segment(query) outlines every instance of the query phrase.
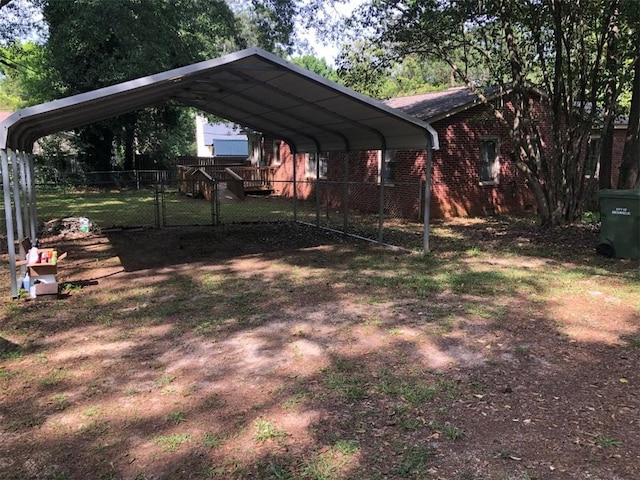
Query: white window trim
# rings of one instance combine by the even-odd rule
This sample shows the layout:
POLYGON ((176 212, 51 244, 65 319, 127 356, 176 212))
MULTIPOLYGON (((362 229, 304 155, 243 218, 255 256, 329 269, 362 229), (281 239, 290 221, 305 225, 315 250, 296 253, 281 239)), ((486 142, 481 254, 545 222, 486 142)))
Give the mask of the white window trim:
MULTIPOLYGON (((493 180, 480 180, 479 183, 480 186, 494 186, 499 185, 499 178, 500 174, 501 162, 500 148, 501 146, 499 137, 483 137, 480 141, 480 156, 481 158, 482 153, 482 145, 486 142, 492 141, 496 143, 495 152, 495 162, 493 166, 493 180)), ((478 160, 478 175, 480 176, 480 157, 478 160)))
MULTIPOLYGON (((314 153, 305 153, 304 161, 305 165, 305 177, 309 179, 315 179, 317 174, 315 167, 312 172, 308 167, 309 166, 309 162, 312 155, 317 155, 314 153)), ((324 153, 318 153, 316 158, 318 163, 322 166, 322 162, 328 163, 328 154, 324 153)), ((327 172, 323 173, 320 167, 319 179, 327 179, 327 172)))
MULTIPOLYGON (((381 182, 382 163, 383 151, 381 150, 377 150, 377 156, 378 154, 377 162, 378 170, 377 181, 379 185, 381 182)), ((387 158, 387 163, 395 163, 395 150, 387 150, 386 153, 387 158)), ((387 178, 385 178, 384 186, 393 186, 396 180, 390 180, 387 178)), ((394 166, 394 174, 395 172, 395 164, 394 166)))
POLYGON ((280 166, 281 164, 281 141, 277 141, 275 139, 272 143, 272 158, 271 165, 276 166, 280 166))

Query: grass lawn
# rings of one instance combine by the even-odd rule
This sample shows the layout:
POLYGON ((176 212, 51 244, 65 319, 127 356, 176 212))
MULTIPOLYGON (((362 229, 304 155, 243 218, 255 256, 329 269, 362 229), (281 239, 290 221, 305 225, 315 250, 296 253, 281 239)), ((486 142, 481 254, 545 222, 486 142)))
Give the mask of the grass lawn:
MULTIPOLYGON (((180 226, 211 225, 215 223, 212 203, 201 198, 193 198, 172 190, 156 194, 155 189, 103 190, 43 191, 37 193, 38 219, 40 223, 67 217, 88 217, 94 226, 103 229, 123 227, 153 227, 158 224, 171 227, 180 226)), ((289 221, 294 220, 294 203, 290 198, 256 196, 247 198, 243 201, 220 201, 218 223, 226 224, 235 223, 289 221)), ((390 217, 385 220, 385 241, 411 249, 420 249, 422 245, 421 236, 417 235, 421 229, 420 225, 409 222, 409 236, 403 221, 390 217)), ((373 239, 378 237, 378 215, 349 212, 349 232, 373 239)), ((341 230, 344 226, 343 211, 322 206, 319 213, 319 225, 341 230)), ((316 202, 298 200, 295 207, 298 221, 316 224, 316 202)))
MULTIPOLYGON (((162 226, 213 225, 212 208, 211 202, 198 198, 193 198, 172 190, 157 195, 154 189, 130 190, 94 190, 61 192, 57 191, 48 191, 38 192, 38 217, 40 221, 69 217, 88 217, 93 224, 102 228, 119 227, 152 227, 156 225, 156 216, 162 217, 162 226)), ((249 197, 244 201, 221 202, 219 211, 221 223, 289 220, 293 220, 293 203, 291 199, 268 197, 249 197)), ((301 220, 315 221, 315 203, 298 202, 298 212, 301 220)))
MULTIPOLYGON (((638 261, 609 259, 594 255, 597 233, 581 225, 540 233, 529 219, 497 218, 448 221, 433 225, 432 253, 426 256, 391 250, 310 227, 291 224, 229 225, 114 232, 48 240, 70 255, 59 267, 63 294, 57 299, 4 300, 0 318, 0 479, 185 479, 189 478, 322 479, 633 479, 640 469, 640 395, 640 274, 638 261)), ((406 224, 392 234, 416 237, 406 224)), ((2 270, 8 296, 8 271, 2 270)))

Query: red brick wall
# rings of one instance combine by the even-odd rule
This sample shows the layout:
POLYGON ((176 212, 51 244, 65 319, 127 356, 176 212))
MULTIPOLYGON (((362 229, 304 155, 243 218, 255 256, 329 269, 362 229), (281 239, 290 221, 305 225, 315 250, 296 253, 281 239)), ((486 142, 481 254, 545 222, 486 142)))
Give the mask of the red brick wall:
POLYGON ((439 135, 440 147, 433 156, 431 213, 432 217, 475 216, 494 214, 520 213, 534 209, 534 204, 523 177, 512 162, 513 150, 507 129, 493 115, 486 107, 480 105, 433 124, 439 135), (498 183, 494 185, 481 185, 479 173, 480 159, 480 145, 484 138, 497 138, 499 145, 499 169, 498 183))
MULTIPOLYGON (((430 213, 433 218, 518 213, 534 209, 534 204, 525 182, 511 161, 512 149, 507 130, 484 106, 479 106, 433 124, 439 135, 440 149, 434 152, 433 159, 430 213), (498 139, 500 164, 499 182, 495 185, 480 185, 479 170, 480 148, 481 141, 488 137, 498 139)), ((400 150, 395 152, 395 180, 392 185, 385 185, 385 208, 404 218, 421 218, 424 193, 418 183, 425 181, 425 168, 426 154, 424 150, 400 150)), ((349 156, 349 182, 364 182, 358 186, 358 194, 349 197, 350 207, 377 213, 379 200, 378 173, 378 151, 351 152, 349 156)), ((313 179, 306 179, 304 155, 299 153, 297 160, 298 198, 311 198, 314 194, 313 179)), ((327 181, 341 182, 344 177, 343 153, 332 153, 329 158, 327 181)), ((284 143, 281 152, 281 165, 276 175, 276 180, 291 180, 293 176, 293 163, 289 148, 284 143)), ((291 185, 280 183, 276 186, 279 194, 288 196, 292 194, 291 185)), ((341 199, 341 195, 333 195, 337 200, 341 199)))
MULTIPOLYGON (((486 106, 480 105, 432 124, 439 136, 440 149, 433 152, 433 158, 430 212, 432 218, 459 216, 478 216, 494 214, 515 214, 535 210, 535 202, 524 178, 513 163, 513 150, 507 128, 495 118, 486 106), (484 138, 498 138, 500 163, 499 180, 496 185, 481 185, 479 176, 480 146, 484 138)), ((422 212, 424 189, 417 186, 419 182, 425 182, 425 151, 403 150, 395 152, 395 184, 385 186, 385 209, 407 218, 421 218, 422 212)), ((349 157, 349 182, 359 183, 349 189, 357 189, 357 194, 351 195, 349 201, 350 207, 370 212, 377 212, 379 199, 378 172, 378 151, 350 152, 349 157)), ((337 207, 342 200, 339 183, 344 179, 344 153, 332 153, 329 158, 327 179, 323 183, 322 192, 334 188, 330 203, 337 207)), ((304 155, 298 154, 297 161, 298 198, 313 198, 315 194, 314 178, 306 179, 304 155)), ((612 181, 615 188, 619 174, 619 168, 626 130, 616 128, 613 155, 612 181)), ((293 176, 293 165, 291 153, 286 145, 281 146, 281 164, 275 180, 290 181, 293 176)), ((549 156, 549 144, 544 142, 544 138, 550 138, 551 123, 544 118, 544 109, 538 104, 533 106, 537 113, 536 123, 542 131, 543 148, 549 156)), ((292 185, 279 182, 276 186, 277 193, 292 196, 292 185)), ((265 152, 268 156, 272 150, 270 140, 265 140, 265 152)))

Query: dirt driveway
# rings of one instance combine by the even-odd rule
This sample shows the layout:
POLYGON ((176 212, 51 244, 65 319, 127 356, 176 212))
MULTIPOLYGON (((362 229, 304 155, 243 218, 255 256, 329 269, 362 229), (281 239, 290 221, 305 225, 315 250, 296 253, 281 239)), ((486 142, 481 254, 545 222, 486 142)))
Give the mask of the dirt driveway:
POLYGON ((451 222, 434 227, 433 254, 428 257, 386 249, 308 227, 288 224, 229 225, 213 228, 120 231, 47 239, 69 256, 59 267, 64 293, 58 297, 3 302, 0 328, 0 479, 197 479, 203 478, 309 479, 637 479, 640 471, 640 276, 637 262, 594 257, 595 231, 579 227, 545 234, 517 222, 494 219, 451 222))

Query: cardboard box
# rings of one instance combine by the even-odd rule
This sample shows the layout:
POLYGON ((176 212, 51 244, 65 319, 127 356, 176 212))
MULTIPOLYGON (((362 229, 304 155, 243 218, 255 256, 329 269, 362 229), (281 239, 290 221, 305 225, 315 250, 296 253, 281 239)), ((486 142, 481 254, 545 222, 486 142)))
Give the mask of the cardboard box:
MULTIPOLYGON (((56 256, 56 263, 51 263, 56 250, 52 248, 43 248, 38 250, 38 259, 46 258, 45 262, 28 262, 28 260, 21 260, 16 262, 16 266, 22 266, 26 265, 30 279, 30 293, 32 296, 47 295, 58 295, 58 285, 56 276, 58 263, 68 256, 66 252, 56 256)), ((23 249, 27 254, 27 258, 32 245, 30 239, 27 237, 20 242, 23 249)))
MULTIPOLYGON (((47 275, 55 275, 57 272, 57 263, 46 262, 34 263, 28 263, 29 273, 31 277, 47 275)), ((46 256, 46 258, 53 258, 54 253, 54 249, 38 249, 39 256, 46 256)))
POLYGON ((49 295, 58 293, 58 284, 55 275, 48 274, 46 275, 41 275, 34 278, 33 277, 31 281, 35 288, 35 293, 37 296, 42 295, 49 295))
MULTIPOLYGON (((33 277, 45 275, 57 275, 57 266, 58 262, 62 260, 66 257, 66 253, 57 257, 56 263, 51 263, 51 261, 44 262, 38 263, 28 263, 29 275, 33 277)), ((51 260, 56 252, 55 249, 47 248, 42 249, 38 249, 38 253, 43 255, 50 260, 51 260)))

